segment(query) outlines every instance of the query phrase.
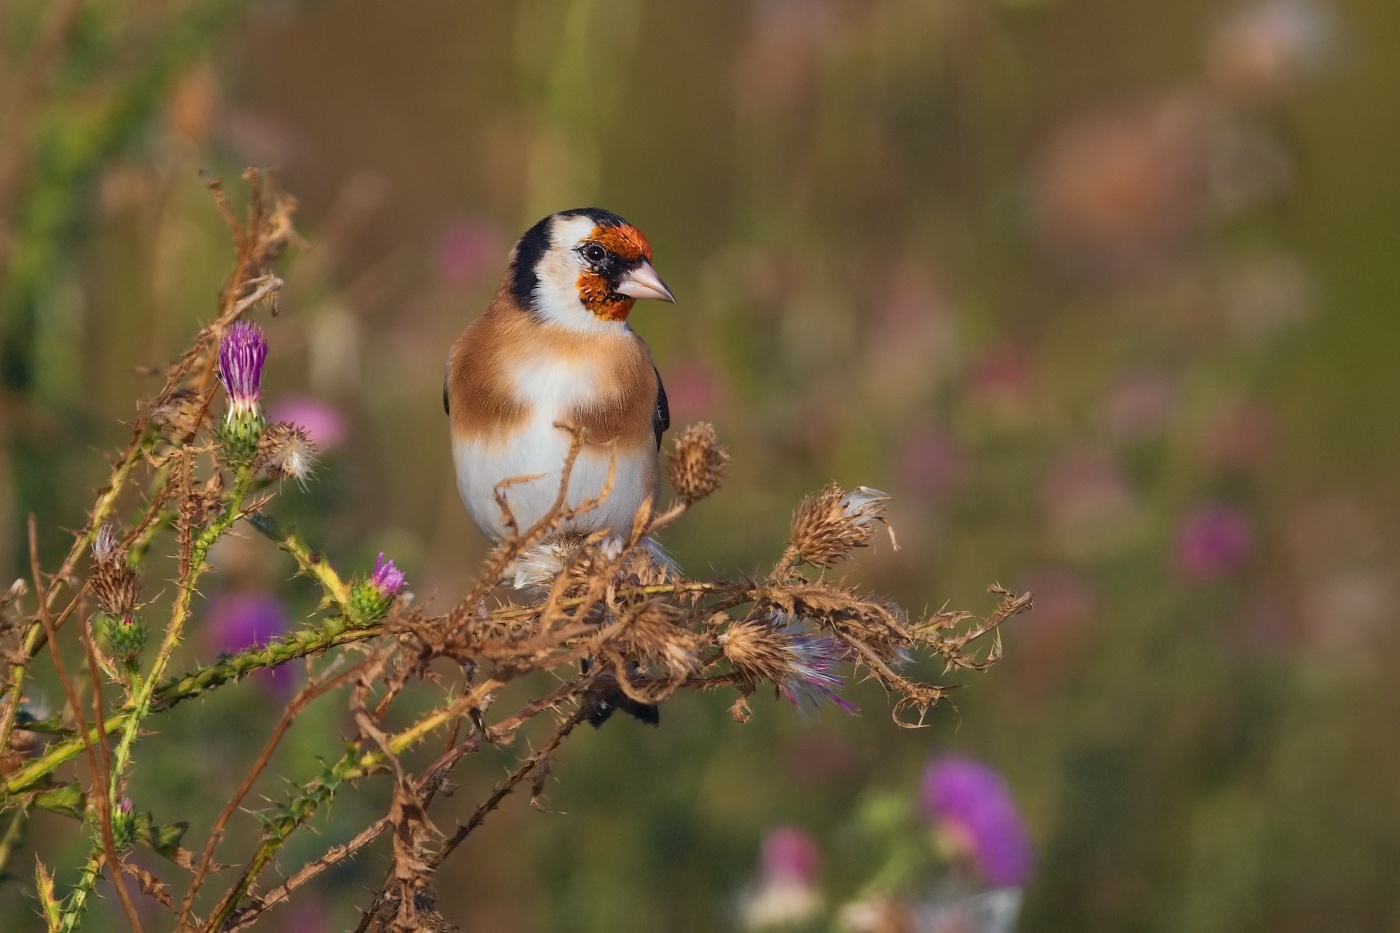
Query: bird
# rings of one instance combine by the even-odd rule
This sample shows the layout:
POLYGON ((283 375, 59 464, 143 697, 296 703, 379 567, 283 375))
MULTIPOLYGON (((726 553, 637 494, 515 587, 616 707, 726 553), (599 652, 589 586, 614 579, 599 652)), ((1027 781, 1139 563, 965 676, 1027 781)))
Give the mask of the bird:
POLYGON ((512 249, 505 274, 485 312, 467 325, 448 353, 442 400, 451 425, 451 443, 458 493, 473 523, 492 542, 500 542, 511 530, 496 496, 500 487, 517 530, 523 531, 547 516, 556 502, 575 432, 582 431, 583 442, 570 473, 565 507, 576 507, 600 495, 612 474, 608 498, 562 522, 557 533, 625 538, 639 509, 657 496, 660 474, 658 451, 671 419, 664 387, 648 347, 627 321, 637 299, 676 300, 651 264, 651 247, 642 232, 616 214, 599 208, 578 208, 551 214, 528 229, 512 249))
MULTIPOLYGON (((675 303, 674 295, 654 269, 650 244, 640 230, 619 216, 602 208, 576 208, 552 214, 528 229, 512 249, 502 281, 483 314, 468 324, 449 350, 443 389, 458 493, 471 520, 486 537, 496 543, 549 517, 558 499, 567 458, 577 437, 583 439, 568 478, 564 510, 574 509, 608 492, 595 506, 556 517, 555 537, 599 535, 604 543, 625 540, 639 511, 655 501, 660 481, 659 448, 671 420, 664 386, 648 346, 629 326, 629 316, 639 298, 675 303)), ((653 726, 660 720, 655 706, 630 699, 613 683, 597 690, 584 716, 598 727, 618 708, 653 726)))

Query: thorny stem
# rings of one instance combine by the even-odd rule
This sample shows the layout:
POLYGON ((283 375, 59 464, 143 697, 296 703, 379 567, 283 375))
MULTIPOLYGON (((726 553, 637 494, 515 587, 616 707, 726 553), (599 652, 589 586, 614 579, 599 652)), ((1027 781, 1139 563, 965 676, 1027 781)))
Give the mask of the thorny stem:
MULTIPOLYGON (((108 773, 105 766, 105 737, 99 736, 96 742, 88 742, 86 720, 74 685, 65 668, 58 648, 55 622, 49 611, 49 589, 45 587, 39 564, 38 532, 35 517, 31 512, 28 524, 29 552, 40 623, 43 627, 59 680, 64 689, 83 738, 90 765, 96 824, 90 862, 91 871, 80 876, 78 885, 69 897, 61 916, 60 925, 62 933, 76 929, 85 908, 87 896, 95 885, 104 852, 110 862, 113 878, 123 907, 134 930, 140 933, 140 924, 119 875, 119 864, 111 838, 110 805, 105 786, 108 773), (100 745, 103 751, 101 759, 93 746, 100 745)), ((95 707, 100 711, 100 683, 94 698, 95 707)), ((92 656, 89 652, 90 674, 96 679, 96 670, 92 668, 92 656)))
MULTIPOLYGON (((65 579, 95 539, 98 530, 109 515, 132 472, 143 460, 146 444, 146 436, 144 432, 132 438, 121 461, 113 471, 107 487, 97 498, 84 533, 77 538, 54 578, 55 582, 65 579)), ((42 648, 47 637, 43 622, 36 618, 25 632, 21 656, 9 669, 10 685, 0 723, 0 749, 8 747, 23 695, 23 687, 30 663, 37 652, 42 648)), ((55 609, 58 586, 49 589, 46 597, 42 597, 44 610, 50 613, 55 609)), ((58 617, 53 627, 58 628, 67 612, 58 617)))
POLYGON ((270 827, 261 844, 235 883, 228 891, 203 929, 208 933, 221 929, 255 879, 290 835, 314 815, 320 804, 330 797, 339 785, 388 768, 391 755, 396 756, 412 747, 436 729, 459 718, 469 710, 480 706, 490 694, 504 686, 504 682, 493 678, 482 682, 469 693, 430 714, 390 738, 385 749, 361 752, 352 746, 340 760, 306 788, 303 793, 284 807, 285 816, 270 827))
POLYGON ((473 814, 466 824, 462 825, 434 856, 429 864, 431 868, 438 868, 466 838, 469 834, 481 825, 489 813, 493 810, 524 780, 536 771, 562 743, 585 717, 581 709, 565 721, 547 743, 537 752, 526 757, 516 769, 495 789, 491 795, 473 814))
POLYGON ((94 840, 78 881, 66 900, 66 905, 63 910, 58 928, 59 933, 72 933, 77 927, 85 910, 88 898, 94 889, 100 874, 103 857, 103 850, 101 841, 94 840))
MULTIPOLYGON (((379 623, 362 628, 346 628, 342 620, 335 619, 318 629, 304 630, 281 640, 244 651, 211 665, 197 669, 165 683, 154 691, 148 713, 163 712, 179 703, 258 669, 275 667, 298 658, 313 655, 341 645, 368 640, 383 635, 385 624, 379 623)), ((83 752, 83 737, 77 736, 51 746, 44 755, 34 759, 10 776, 0 789, 0 800, 32 789, 56 769, 83 752)), ((732 587, 716 583, 692 582, 635 587, 635 592, 648 595, 662 595, 678 591, 698 595, 729 591, 732 587)), ((131 716, 131 707, 105 718, 103 729, 108 735, 123 731, 131 716)), ((528 607, 504 607, 492 612, 492 618, 505 621, 526 617, 538 610, 528 607)), ((585 602, 580 597, 558 601, 561 608, 575 607, 585 602)), ((96 740, 95 727, 89 734, 96 740)))
POLYGON ((131 749, 142 723, 151 710, 151 702, 155 687, 178 644, 185 623, 189 616, 189 608, 210 547, 241 517, 242 506, 253 477, 250 470, 244 468, 239 471, 227 509, 218 519, 202 531, 195 541, 191 552, 186 579, 181 581, 170 621, 161 645, 147 676, 139 680, 113 759, 113 788, 119 786, 122 774, 129 762, 131 749))
POLYGON ((267 765, 273 753, 296 717, 305 706, 341 684, 358 669, 357 665, 348 670, 319 680, 313 680, 304 687, 287 707, 256 761, 235 793, 216 819, 181 906, 176 929, 184 929, 200 887, 210 868, 215 850, 231 817, 251 790, 254 783, 267 765))

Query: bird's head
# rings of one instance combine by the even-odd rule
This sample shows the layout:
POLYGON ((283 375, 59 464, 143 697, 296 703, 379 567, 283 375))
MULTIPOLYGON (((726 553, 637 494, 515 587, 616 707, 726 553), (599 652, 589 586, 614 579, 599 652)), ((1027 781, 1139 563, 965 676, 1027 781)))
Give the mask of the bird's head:
POLYGON ((556 213, 540 221, 524 234, 512 252, 508 282, 513 295, 520 305, 550 322, 580 330, 610 329, 623 326, 637 298, 653 298, 674 302, 673 295, 651 266, 651 249, 643 233, 620 217, 599 208, 581 208, 556 213))

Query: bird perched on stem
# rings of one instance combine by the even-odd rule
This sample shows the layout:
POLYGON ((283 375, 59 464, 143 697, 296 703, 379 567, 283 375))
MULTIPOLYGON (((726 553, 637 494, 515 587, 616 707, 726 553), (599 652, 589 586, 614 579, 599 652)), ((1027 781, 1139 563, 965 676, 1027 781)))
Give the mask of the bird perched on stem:
POLYGON ((578 430, 584 440, 569 475, 564 508, 577 507, 608 492, 597 506, 569 517, 559 532, 625 537, 644 502, 655 499, 659 482, 658 452, 662 433, 670 426, 665 391, 646 344, 627 324, 637 298, 675 299, 651 265, 651 248, 642 233, 619 216, 593 207, 553 213, 530 228, 512 250, 504 277, 485 313, 468 325, 449 351, 443 400, 449 418, 458 491, 473 522, 489 538, 498 542, 510 532, 495 493, 501 487, 514 524, 522 531, 548 515, 558 498, 566 460, 578 430))
MULTIPOLYGON (((504 278, 485 313, 469 325, 450 349, 442 400, 451 422, 452 446, 458 490, 471 519, 486 536, 498 542, 512 531, 496 494, 503 493, 511 522, 522 532, 550 514, 559 499, 566 463, 577 436, 583 439, 569 473, 563 509, 576 509, 596 498, 595 506, 567 515, 557 530, 561 534, 627 536, 639 509, 658 495, 660 438, 670 424, 666 395, 648 348, 627 324, 637 298, 675 299, 651 265, 650 245, 640 231, 617 215, 592 207, 552 214, 529 229, 512 250, 504 278)), ((614 683, 600 686, 584 715, 598 727, 618 708, 652 725, 660 718, 655 706, 631 699, 614 683)))

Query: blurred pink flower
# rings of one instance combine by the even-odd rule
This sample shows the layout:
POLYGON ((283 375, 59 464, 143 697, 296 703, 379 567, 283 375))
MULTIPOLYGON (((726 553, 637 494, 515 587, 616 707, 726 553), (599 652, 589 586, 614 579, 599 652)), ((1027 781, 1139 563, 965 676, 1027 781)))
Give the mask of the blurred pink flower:
POLYGON ((225 593, 211 601, 207 615, 208 621, 205 633, 211 647, 226 652, 236 652, 257 644, 264 644, 287 631, 289 624, 289 614, 283 602, 273 594, 264 591, 225 593))
POLYGON ((1230 505, 1214 504, 1198 506, 1187 513, 1177 532, 1175 549, 1177 566, 1184 577, 1196 581, 1216 580, 1240 570, 1253 554, 1255 545, 1254 532, 1249 518, 1241 509, 1230 505))
POLYGON ((809 920, 820 910, 822 901, 817 882, 821 859, 818 845, 805 831, 792 827, 779 827, 767 832, 762 843, 759 879, 741 896, 740 917, 743 928, 753 930, 792 926, 809 920))
POLYGON ((448 225, 439 235, 436 246, 435 262, 438 275, 449 284, 461 287, 469 287, 479 284, 491 284, 503 265, 509 246, 497 226, 482 218, 469 216, 460 218, 448 225))
POLYGON ((924 776, 922 798, 926 813, 948 837, 958 853, 968 857, 988 883, 996 887, 1013 887, 1025 884, 1033 872, 1033 857, 1029 838, 1010 790, 1001 775, 981 762, 959 757, 947 757, 934 762, 924 776))
POLYGON ((940 339, 935 342, 941 345, 947 342, 955 312, 954 301, 931 281, 928 270, 920 266, 907 264, 894 267, 888 274, 889 286, 885 295, 874 308, 872 326, 877 343, 895 350, 912 341, 926 343, 926 333, 933 330, 940 339))
POLYGON ((294 906, 289 908, 289 912, 279 928, 284 933, 331 933, 331 921, 329 912, 323 904, 304 901, 298 904, 294 902, 294 906))
POLYGON ((1013 678, 1017 687, 1032 695, 1056 688, 1063 682, 1061 678, 1076 658, 1082 656, 1091 622, 1098 607, 1096 595, 1089 581, 1074 570, 1063 567, 1043 567, 1027 573, 1018 583, 1017 592, 1031 592, 1034 596, 1033 608, 1026 615, 1021 629, 1022 647, 1008 658, 1016 672, 1013 678))
POLYGON ((763 838, 761 848, 761 872, 764 880, 798 882, 811 885, 815 883, 821 866, 820 850, 815 840, 804 829, 788 826, 782 826, 770 830, 763 838))
POLYGON ((666 367, 664 371, 665 387, 672 416, 673 425, 680 427, 697 420, 714 420, 722 405, 723 387, 722 379, 711 365, 701 359, 691 359, 666 367))
POLYGON ((1019 401, 1032 390, 1033 370, 1029 354, 1021 348, 1010 345, 1001 345, 992 348, 977 361, 970 375, 970 386, 976 396, 992 403, 1008 400, 1019 401))
POLYGON ((911 434, 903 444, 899 456, 899 474, 904 488, 935 502, 943 501, 964 478, 966 471, 966 455, 959 443, 948 434, 935 430, 926 430, 911 434))
POLYGON ((1071 452, 1063 457, 1050 471, 1043 490, 1044 507, 1051 532, 1059 549, 1079 555, 1090 556, 1114 552, 1127 540, 1140 518, 1140 504, 1128 478, 1115 460, 1104 451, 1090 449, 1071 452))
POLYGON ((1156 436, 1163 432, 1176 412, 1177 394, 1175 385, 1163 374, 1149 370, 1138 370, 1123 374, 1115 381, 1104 402, 1105 420, 1110 433, 1122 440, 1131 441, 1156 436))
POLYGON ((293 395, 280 398, 269 412, 269 420, 274 423, 289 422, 303 428, 312 442, 321 451, 330 450, 340 445, 345 438, 347 430, 345 419, 336 408, 312 396, 293 395))
POLYGON ((1016 428, 1027 424, 1031 416, 1037 380, 1037 373, 1029 353, 1021 347, 1006 344, 990 348, 972 366, 966 380, 968 400, 983 417, 980 422, 985 425, 1016 428))
MULTIPOLYGON (((240 591, 221 594, 209 602, 203 636, 208 649, 221 653, 233 654, 258 645, 263 645, 285 634, 290 628, 290 613, 282 600, 267 591, 240 591)), ((296 678, 295 664, 284 664, 270 671, 259 671, 277 690, 286 690, 296 678)))
POLYGON ((757 117, 802 104, 812 94, 821 47, 831 39, 838 22, 832 0, 755 0, 752 4, 752 34, 735 70, 735 92, 740 109, 757 117))

